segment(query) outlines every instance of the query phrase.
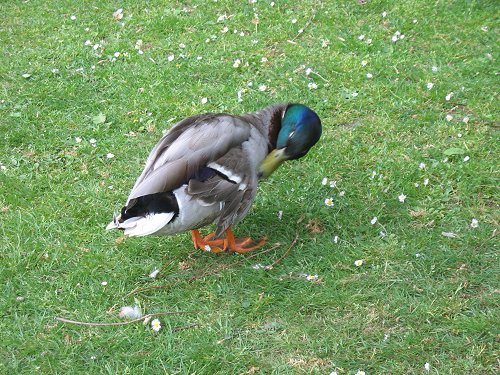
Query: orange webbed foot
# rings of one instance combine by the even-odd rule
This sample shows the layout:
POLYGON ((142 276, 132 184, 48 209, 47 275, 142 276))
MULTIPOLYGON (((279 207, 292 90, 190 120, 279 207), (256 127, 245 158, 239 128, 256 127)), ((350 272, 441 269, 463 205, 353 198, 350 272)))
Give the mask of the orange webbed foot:
POLYGON ((249 237, 239 238, 235 238, 230 226, 226 231, 227 248, 231 252, 235 252, 241 254, 243 254, 257 249, 264 245, 267 242, 266 239, 262 239, 255 243, 255 241, 249 237), (246 246, 250 244, 255 244, 252 246, 246 246))
POLYGON ((225 239, 218 239, 214 240, 212 239, 215 235, 215 233, 211 233, 208 235, 202 238, 198 230, 192 230, 191 233, 193 242, 195 249, 199 249, 210 252, 219 253, 223 252, 227 250, 226 241, 225 239))
POLYGON ((252 251, 261 247, 267 242, 266 239, 262 239, 256 242, 249 237, 235 238, 230 226, 226 231, 226 239, 213 239, 216 233, 211 233, 204 237, 201 236, 198 230, 191 230, 193 242, 195 249, 199 249, 215 253, 219 253, 227 251, 242 254, 252 251))

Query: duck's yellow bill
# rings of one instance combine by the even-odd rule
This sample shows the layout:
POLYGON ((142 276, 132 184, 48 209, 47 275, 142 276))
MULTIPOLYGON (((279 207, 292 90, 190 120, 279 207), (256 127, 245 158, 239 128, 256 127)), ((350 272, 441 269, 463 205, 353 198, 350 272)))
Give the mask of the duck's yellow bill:
POLYGON ((263 160, 259 167, 259 178, 263 179, 269 177, 287 158, 284 152, 284 149, 275 149, 269 153, 267 157, 263 160))

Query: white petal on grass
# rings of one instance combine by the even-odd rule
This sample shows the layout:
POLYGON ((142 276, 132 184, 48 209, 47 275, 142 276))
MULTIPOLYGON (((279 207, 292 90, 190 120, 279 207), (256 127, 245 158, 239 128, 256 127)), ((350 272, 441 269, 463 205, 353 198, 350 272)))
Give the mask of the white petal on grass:
POLYGON ((121 8, 119 9, 118 9, 114 12, 113 13, 113 17, 118 20, 121 20, 123 17, 123 9, 121 8))
POLYGON ((233 64, 234 69, 235 68, 237 68, 241 65, 241 61, 240 59, 236 59, 233 64))
POLYGON ((245 90, 246 89, 240 89, 237 93, 238 102, 242 102, 243 101, 242 96, 242 95, 245 90))
POLYGON ((329 186, 332 188, 336 188, 337 186, 337 181, 333 180, 332 179, 329 183, 329 186))
POLYGON ((398 200, 402 203, 404 203, 407 197, 406 195, 402 193, 402 195, 401 193, 398 197, 398 200))
POLYGON ((156 277, 160 271, 159 269, 154 269, 149 275, 150 278, 156 278, 156 277))
POLYGON ((74 21, 75 19, 76 21, 77 17, 73 15, 69 18, 74 21))
POLYGON ((106 286, 108 284, 107 281, 102 281, 101 284, 102 286, 106 286))
POLYGON ((424 365, 424 367, 425 371, 429 372, 430 370, 430 365, 427 361, 424 365))
POLYGON ((423 183, 425 187, 426 186, 429 184, 429 179, 427 178, 425 178, 423 183))
POLYGON ((450 101, 451 97, 452 98, 454 94, 455 93, 451 92, 447 94, 445 98, 446 101, 450 101))
POLYGON ((113 158, 116 156, 112 153, 107 153, 106 157, 109 159, 113 158))
POLYGON ((474 218, 473 218, 470 224, 470 227, 473 228, 478 228, 479 224, 478 220, 474 218))
POLYGON ((262 92, 266 91, 267 87, 266 85, 260 85, 259 87, 259 91, 263 91, 262 92))
POLYGON ((135 49, 140 50, 141 50, 143 45, 143 41, 142 39, 138 39, 135 44, 135 49))
POLYGON ((358 40, 360 40, 361 41, 365 39, 365 36, 366 35, 362 34, 358 36, 358 40))
POLYGON ((316 281, 320 278, 319 277, 316 273, 316 275, 307 275, 306 278, 308 281, 316 281))
POLYGON ((431 70, 433 71, 431 72, 437 72, 438 71, 438 67, 436 66, 432 66, 431 70))
POLYGON ((175 59, 175 55, 172 54, 168 56, 167 59, 169 62, 173 61, 175 59))
POLYGON ((378 220, 378 219, 376 216, 372 218, 370 222, 372 225, 376 224, 378 220))
POLYGON ((311 74, 312 70, 311 68, 307 68, 305 71, 306 76, 309 76, 311 74))
POLYGON ((462 120, 463 123, 467 124, 469 121, 469 117, 465 116, 462 120))
POLYGON ((430 90, 433 88, 434 84, 432 82, 428 82, 427 85, 427 89, 430 90))
POLYGON ((204 97, 200 99, 201 103, 202 104, 206 104, 208 102, 208 98, 204 97))
POLYGON ((333 241, 336 245, 337 244, 339 240, 339 237, 338 236, 334 236, 333 241))
POLYGON ((311 90, 317 89, 318 87, 318 85, 317 84, 313 82, 309 82, 308 84, 308 88, 311 90))
POLYGON ((383 16, 381 17, 386 17, 387 16, 387 12, 385 11, 384 12, 383 11, 381 15, 383 16))
POLYGON ((159 319, 155 319, 151 321, 151 327, 153 331, 158 332, 161 328, 161 324, 159 319))
POLYGON ((367 60, 363 60, 362 59, 361 64, 363 67, 367 65, 368 63, 368 61, 367 60))
POLYGON ((459 236, 455 233, 451 232, 441 232, 442 236, 449 238, 456 238, 459 236))
POLYGON ((419 169, 425 169, 426 168, 426 164, 422 162, 419 164, 419 169))
POLYGON ((263 269, 270 269, 268 268, 269 266, 264 265, 260 263, 256 264, 251 267, 256 270, 263 269))
POLYGON ((119 316, 119 317, 123 318, 132 319, 137 319, 142 317, 142 312, 140 307, 136 305, 134 307, 130 306, 123 306, 120 311, 119 316))
POLYGON ((355 266, 358 267, 362 266, 364 262, 364 260, 362 259, 358 259, 360 260, 356 260, 354 263, 355 266))
POLYGON ((322 182, 320 183, 325 186, 328 182, 328 178, 324 177, 326 178, 323 178, 322 182))
POLYGON ((448 121, 448 122, 452 120, 453 118, 453 116, 449 114, 447 115, 446 116, 446 121, 448 121))
POLYGON ((469 156, 465 156, 463 160, 465 162, 469 161, 470 159, 470 157, 469 156))

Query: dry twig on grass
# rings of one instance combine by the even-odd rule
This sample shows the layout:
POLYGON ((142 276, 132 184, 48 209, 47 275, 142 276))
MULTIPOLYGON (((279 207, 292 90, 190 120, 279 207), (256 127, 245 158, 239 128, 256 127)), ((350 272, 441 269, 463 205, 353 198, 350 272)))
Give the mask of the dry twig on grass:
POLYGON ((289 253, 293 247, 294 247, 298 240, 299 236, 298 231, 294 239, 287 250, 286 250, 284 254, 270 265, 268 269, 272 269, 275 265, 282 261, 289 253))
POLYGON ((66 318, 60 317, 55 317, 55 319, 64 323, 79 325, 92 326, 120 326, 132 324, 140 321, 144 321, 146 319, 159 316, 169 315, 173 315, 194 314, 200 311, 178 311, 176 312, 164 312, 148 314, 136 319, 124 322, 103 323, 95 322, 86 322, 71 320, 66 318))
POLYGON ((312 14, 310 18, 302 28, 300 28, 296 36, 287 41, 292 44, 296 44, 295 40, 303 34, 307 27, 309 27, 313 21, 316 15, 316 10, 313 10, 312 14))

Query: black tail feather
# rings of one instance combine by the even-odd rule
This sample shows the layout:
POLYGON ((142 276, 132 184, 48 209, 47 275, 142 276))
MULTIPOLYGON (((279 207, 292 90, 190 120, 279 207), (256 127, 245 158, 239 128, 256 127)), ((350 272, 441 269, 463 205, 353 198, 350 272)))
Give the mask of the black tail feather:
POLYGON ((175 195, 171 192, 165 192, 163 193, 158 193, 147 195, 133 199, 127 204, 129 205, 123 207, 121 211, 120 222, 122 222, 133 217, 143 217, 147 215, 158 213, 166 213, 173 212, 174 216, 172 220, 178 216, 179 212, 179 206, 175 195))

